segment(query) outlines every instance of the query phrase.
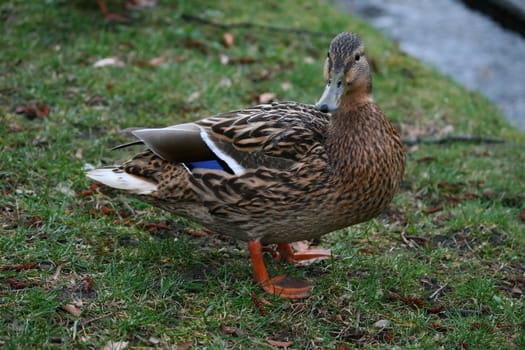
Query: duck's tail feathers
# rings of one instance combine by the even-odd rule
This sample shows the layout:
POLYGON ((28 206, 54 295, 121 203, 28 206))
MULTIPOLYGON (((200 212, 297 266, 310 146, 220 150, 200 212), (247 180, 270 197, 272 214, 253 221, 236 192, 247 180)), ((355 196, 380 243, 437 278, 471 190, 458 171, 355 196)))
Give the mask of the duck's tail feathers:
POLYGON ((157 190, 157 184, 138 176, 127 173, 118 168, 112 167, 107 168, 101 168, 88 171, 85 175, 89 178, 110 187, 128 191, 135 194, 146 195, 151 193, 157 190))

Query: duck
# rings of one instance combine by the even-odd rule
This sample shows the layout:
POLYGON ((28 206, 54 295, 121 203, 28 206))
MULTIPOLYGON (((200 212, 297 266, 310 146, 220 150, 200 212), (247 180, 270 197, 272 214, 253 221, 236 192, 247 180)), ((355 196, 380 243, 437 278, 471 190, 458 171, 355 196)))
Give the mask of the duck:
POLYGON ((285 298, 296 299, 310 297, 313 287, 309 281, 284 275, 269 277, 262 253, 270 243, 276 247, 277 258, 296 263, 331 257, 331 250, 322 248, 293 251, 292 242, 315 239, 334 231, 372 219, 387 207, 400 187, 405 167, 405 151, 399 133, 372 98, 372 76, 361 38, 355 33, 343 32, 334 37, 329 46, 323 69, 325 88, 316 104, 293 102, 272 102, 214 115, 192 122, 160 128, 133 129, 135 140, 118 148, 141 144, 147 149, 119 166, 98 168, 87 172, 87 177, 110 187, 116 188, 164 210, 189 219, 214 232, 247 242, 255 279, 265 292, 285 298))

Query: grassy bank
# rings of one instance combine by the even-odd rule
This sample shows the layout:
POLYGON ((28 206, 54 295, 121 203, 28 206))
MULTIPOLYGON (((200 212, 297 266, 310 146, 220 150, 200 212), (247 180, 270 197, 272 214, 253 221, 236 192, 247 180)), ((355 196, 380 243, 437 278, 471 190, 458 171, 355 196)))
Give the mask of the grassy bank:
MULTIPOLYGON (((249 6, 240 1, 211 5, 203 1, 160 1, 156 7, 130 13, 131 22, 125 25, 106 22, 99 14, 95 1, 8 1, 0 5, 3 35, 0 39, 0 348, 100 348, 113 342, 133 348, 268 348, 287 346, 294 349, 373 348, 516 349, 525 347, 525 137, 513 130, 491 104, 406 55, 365 24, 325 3, 302 5, 290 0, 249 6), (277 99, 315 102, 323 89, 321 66, 332 35, 342 31, 355 31, 363 37, 374 71, 374 98, 407 138, 439 139, 444 142, 407 145, 408 164, 402 190, 388 210, 376 220, 326 235, 319 244, 332 247, 337 258, 300 269, 267 260, 271 274, 286 273, 307 278, 317 285, 311 298, 293 302, 265 295, 253 281, 245 245, 217 235, 205 235, 193 224, 112 191, 94 186, 83 175, 84 166, 114 164, 127 159, 136 150, 110 151, 111 147, 129 139, 121 130, 136 126, 165 126, 252 104, 272 93, 277 99), (182 14, 193 14, 217 23, 257 23, 263 26, 224 28, 191 20, 182 14), (113 65, 93 67, 107 57, 114 57, 113 65), (459 135, 475 136, 468 142, 446 137, 459 135), (308 31, 299 34, 282 28, 300 28, 308 31)), ((121 0, 107 2, 113 11, 121 12, 121 0)))

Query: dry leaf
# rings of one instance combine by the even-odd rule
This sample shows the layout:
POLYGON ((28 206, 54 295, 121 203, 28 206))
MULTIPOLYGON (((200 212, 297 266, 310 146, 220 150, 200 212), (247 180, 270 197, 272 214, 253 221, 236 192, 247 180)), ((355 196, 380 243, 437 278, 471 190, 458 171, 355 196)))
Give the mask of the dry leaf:
POLYGON ((155 57, 157 58, 153 58, 148 61, 148 65, 152 67, 160 66, 164 61, 164 58, 162 57, 155 57))
POLYGON ((196 92, 191 93, 189 97, 187 99, 188 102, 192 102, 200 98, 201 95, 199 91, 194 91, 196 92))
POLYGON ((220 57, 220 63, 223 65, 227 65, 229 62, 229 58, 228 56, 224 54, 220 54, 219 59, 220 57))
POLYGON ((454 129, 453 125, 447 125, 440 130, 439 130, 437 134, 440 136, 448 135, 454 131, 454 129))
POLYGON ((14 264, 10 264, 4 265, 0 267, 0 271, 6 271, 10 270, 17 271, 27 270, 35 268, 40 264, 35 262, 34 262, 32 263, 14 264))
POLYGON ((156 345, 160 343, 161 343, 162 340, 154 337, 150 337, 148 340, 148 343, 152 345, 156 345))
POLYGON ((40 285, 40 282, 38 281, 28 282, 24 281, 20 281, 13 278, 7 278, 5 281, 14 289, 22 289, 34 287, 40 285))
POLYGON ((292 83, 288 81, 286 81, 281 84, 281 88, 286 91, 291 89, 292 87, 292 83))
POLYGON ((278 347, 286 348, 292 345, 294 343, 290 341, 281 341, 269 339, 267 338, 266 340, 269 344, 273 346, 278 347))
POLYGON ((390 321, 385 319, 382 319, 377 321, 372 325, 376 328, 379 329, 383 329, 389 326, 390 325, 390 321))
POLYGON ((107 57, 109 58, 105 58, 97 60, 93 65, 94 68, 98 68, 108 66, 122 67, 126 64, 123 61, 116 57, 107 57))
POLYGON ((227 88, 232 86, 232 81, 228 78, 223 78, 219 81, 218 85, 221 87, 225 87, 227 88))
POLYGON ((223 334, 226 335, 238 335, 239 331, 239 329, 235 327, 228 326, 224 324, 221 323, 220 327, 223 334))
POLYGON ((234 46, 234 37, 231 33, 227 32, 223 34, 223 42, 226 47, 230 48, 234 46))
POLYGON ((151 8, 156 6, 156 0, 127 0, 126 3, 126 8, 129 9, 151 8))
POLYGON ((33 190, 29 190, 21 188, 17 188, 16 190, 15 188, 15 193, 21 195, 27 195, 31 196, 35 195, 35 192, 33 190))
POLYGON ((176 349, 179 350, 184 350, 188 349, 193 346, 193 341, 188 341, 186 342, 180 343, 176 345, 176 349))
POLYGON ((253 64, 257 62, 258 60, 254 58, 248 57, 240 57, 236 58, 229 58, 228 64, 232 65, 239 64, 253 64))
POLYGON ((23 115, 30 119, 41 118, 45 117, 49 115, 49 107, 41 102, 32 102, 28 105, 20 105, 15 108, 15 113, 23 115))
POLYGON ((253 301, 261 316, 265 316, 266 315, 266 311, 263 304, 259 298, 258 298, 253 290, 250 295, 251 295, 252 301, 253 301))
POLYGON ((130 342, 124 341, 118 341, 116 342, 112 341, 108 341, 110 342, 106 343, 102 350, 123 350, 127 348, 129 343, 130 342))
POLYGON ((269 103, 276 100, 276 96, 278 96, 274 93, 268 92, 266 92, 259 95, 258 98, 259 103, 263 104, 268 103, 269 103))
POLYGON ((64 304, 63 309, 75 317, 79 317, 80 316, 82 312, 81 308, 74 304, 70 303, 69 303, 65 305, 64 304))
POLYGON ((304 62, 308 64, 312 64, 315 63, 315 59, 309 56, 308 56, 304 58, 304 62))
POLYGON ((206 44, 196 40, 187 38, 184 43, 184 44, 186 48, 192 48, 196 49, 202 53, 203 54, 208 54, 208 49, 206 45, 206 44))

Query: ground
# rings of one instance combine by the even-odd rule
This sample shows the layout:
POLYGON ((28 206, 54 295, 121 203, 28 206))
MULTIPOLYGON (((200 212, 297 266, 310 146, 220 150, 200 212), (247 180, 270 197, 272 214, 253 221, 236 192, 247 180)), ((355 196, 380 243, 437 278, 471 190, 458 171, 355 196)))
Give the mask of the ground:
MULTIPOLYGON (((56 1, 41 2, 9 1, 0 5, 2 22, 0 92, 0 192, 0 345, 7 349, 48 348, 250 348, 334 349, 369 348, 517 349, 525 347, 525 194, 525 137, 512 129, 490 103, 409 57, 367 25, 321 1, 306 5, 294 1, 260 2, 248 8, 240 1, 221 3, 162 1, 156 7, 128 12, 129 24, 115 23, 102 19, 95 1, 56 1), (389 208, 375 220, 327 235, 314 244, 333 247, 334 259, 300 268, 267 260, 271 274, 286 273, 311 280, 316 286, 310 299, 293 302, 266 295, 253 281, 246 246, 241 242, 204 232, 201 227, 113 191, 95 185, 84 177, 84 168, 122 162, 138 150, 110 151, 111 147, 130 139, 122 130, 137 126, 155 127, 183 122, 270 99, 315 102, 323 88, 321 69, 325 51, 334 33, 353 30, 363 37, 374 72, 374 98, 401 131, 407 144, 407 167, 402 189, 389 208), (231 28, 217 24, 245 23, 231 28)), ((121 1, 106 1, 112 11, 124 13, 121 1)))

